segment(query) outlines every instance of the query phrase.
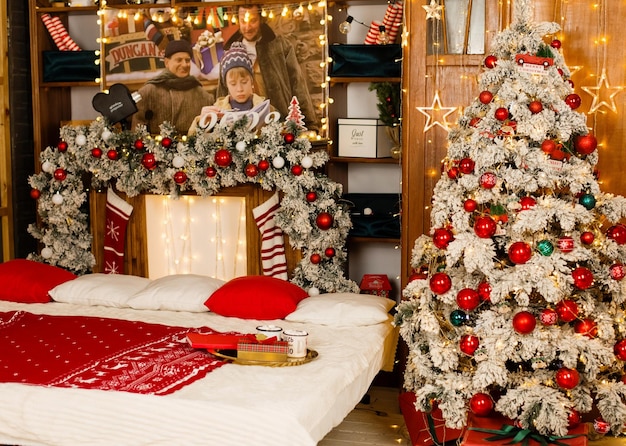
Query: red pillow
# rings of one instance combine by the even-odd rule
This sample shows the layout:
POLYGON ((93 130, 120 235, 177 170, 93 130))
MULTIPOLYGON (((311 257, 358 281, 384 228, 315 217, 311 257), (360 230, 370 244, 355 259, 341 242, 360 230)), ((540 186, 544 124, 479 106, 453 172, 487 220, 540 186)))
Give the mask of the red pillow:
POLYGON ((52 298, 47 294, 50 290, 60 284, 76 278, 76 275, 62 268, 39 262, 25 259, 15 259, 0 264, 0 300, 25 303, 44 303, 49 302, 52 298))
POLYGON ((205 302, 210 311, 223 316, 262 320, 281 319, 295 310, 298 303, 309 295, 305 290, 287 281, 267 276, 245 276, 230 280, 215 291, 205 302))

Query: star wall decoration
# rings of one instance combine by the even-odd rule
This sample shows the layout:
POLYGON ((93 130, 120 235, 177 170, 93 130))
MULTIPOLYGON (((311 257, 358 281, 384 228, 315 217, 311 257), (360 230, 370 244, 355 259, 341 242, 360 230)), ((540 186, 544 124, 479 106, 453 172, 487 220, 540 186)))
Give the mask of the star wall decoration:
POLYGON ((436 0, 430 0, 430 4, 421 6, 425 9, 426 13, 426 20, 433 18, 437 20, 441 20, 441 17, 444 6, 438 4, 436 0))
POLYGON ((596 86, 584 86, 580 88, 593 97, 592 103, 588 113, 590 114, 598 112, 601 108, 605 107, 615 113, 617 113, 617 107, 615 101, 615 96, 621 92, 625 88, 621 86, 611 87, 608 81, 605 68, 603 68, 597 84, 596 86))
POLYGON ((426 132, 435 126, 439 126, 444 130, 448 132, 450 131, 450 122, 446 119, 457 110, 457 107, 443 107, 439 95, 439 91, 436 91, 432 103, 430 107, 417 107, 415 108, 427 118, 423 131, 426 132))

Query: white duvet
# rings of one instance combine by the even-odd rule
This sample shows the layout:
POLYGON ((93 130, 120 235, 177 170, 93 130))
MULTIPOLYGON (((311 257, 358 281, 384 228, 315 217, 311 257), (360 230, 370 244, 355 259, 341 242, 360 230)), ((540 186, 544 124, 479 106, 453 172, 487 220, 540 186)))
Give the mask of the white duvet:
MULTIPOLYGON (((170 395, 156 396, 119 392, 81 389, 68 389, 7 383, 0 383, 0 443, 25 445, 133 445, 235 445, 300 446, 315 445, 352 410, 366 392, 377 373, 389 359, 389 347, 395 348, 395 332, 390 323, 361 327, 338 328, 277 320, 270 323, 284 327, 303 329, 309 332, 309 347, 319 352, 319 357, 306 365, 279 368, 228 364, 210 373, 205 377, 170 395)), ((0 301, 0 312, 20 310, 46 314, 100 316, 181 326, 208 326, 216 330, 254 333, 259 321, 223 317, 210 313, 199 313, 135 310, 96 306, 80 306, 55 302, 46 304, 19 304, 0 301)))

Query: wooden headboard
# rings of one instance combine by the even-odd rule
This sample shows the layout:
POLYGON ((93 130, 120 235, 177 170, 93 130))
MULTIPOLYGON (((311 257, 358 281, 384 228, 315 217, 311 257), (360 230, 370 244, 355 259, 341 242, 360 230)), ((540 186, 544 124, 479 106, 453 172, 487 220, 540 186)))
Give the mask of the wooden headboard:
MULTIPOLYGON (((148 250, 147 243, 145 194, 129 197, 121 192, 115 192, 122 198, 134 207, 127 226, 125 252, 124 273, 141 276, 148 277, 148 250)), ((273 195, 275 191, 266 191, 257 185, 245 184, 224 189, 216 196, 225 196, 244 197, 246 206, 247 275, 262 275, 260 254, 261 242, 260 232, 256 226, 252 210, 267 200, 273 195)), ((89 195, 90 221, 90 230, 93 237, 92 246, 92 251, 96 260, 93 272, 104 272, 104 246, 106 219, 105 215, 107 195, 105 191, 96 191, 92 190, 89 195)), ((289 277, 301 258, 301 251, 293 249, 289 246, 288 238, 285 234, 285 247, 289 277)))

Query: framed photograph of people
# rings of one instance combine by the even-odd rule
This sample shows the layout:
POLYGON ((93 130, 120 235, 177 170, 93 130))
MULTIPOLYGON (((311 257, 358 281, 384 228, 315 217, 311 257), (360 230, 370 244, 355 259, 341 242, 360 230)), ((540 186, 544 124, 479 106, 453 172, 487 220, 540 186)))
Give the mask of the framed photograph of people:
MULTIPOLYGON (((327 74, 326 69, 325 27, 326 7, 322 4, 290 4, 236 5, 188 7, 161 7, 158 3, 137 5, 137 9, 105 8, 101 16, 103 83, 105 89, 116 83, 123 83, 132 91, 138 91, 145 102, 144 107, 139 103, 138 122, 149 124, 149 130, 154 133, 158 132, 157 120, 162 118, 165 107, 161 107, 146 96, 155 92, 154 86, 171 85, 175 90, 200 85, 203 93, 194 95, 194 107, 230 107, 237 110, 247 110, 267 99, 273 110, 286 118, 292 106, 292 98, 296 97, 307 130, 317 137, 325 138, 326 91, 324 85, 327 74), (247 94, 235 95, 235 83, 251 83, 247 94), (233 67, 245 75, 249 72, 250 78, 228 74, 233 67)), ((186 131, 189 118, 174 117, 181 128, 176 127, 178 131, 186 131)), ((182 114, 198 116, 200 110, 193 110, 182 114)), ((187 106, 189 101, 181 99, 187 106)))

